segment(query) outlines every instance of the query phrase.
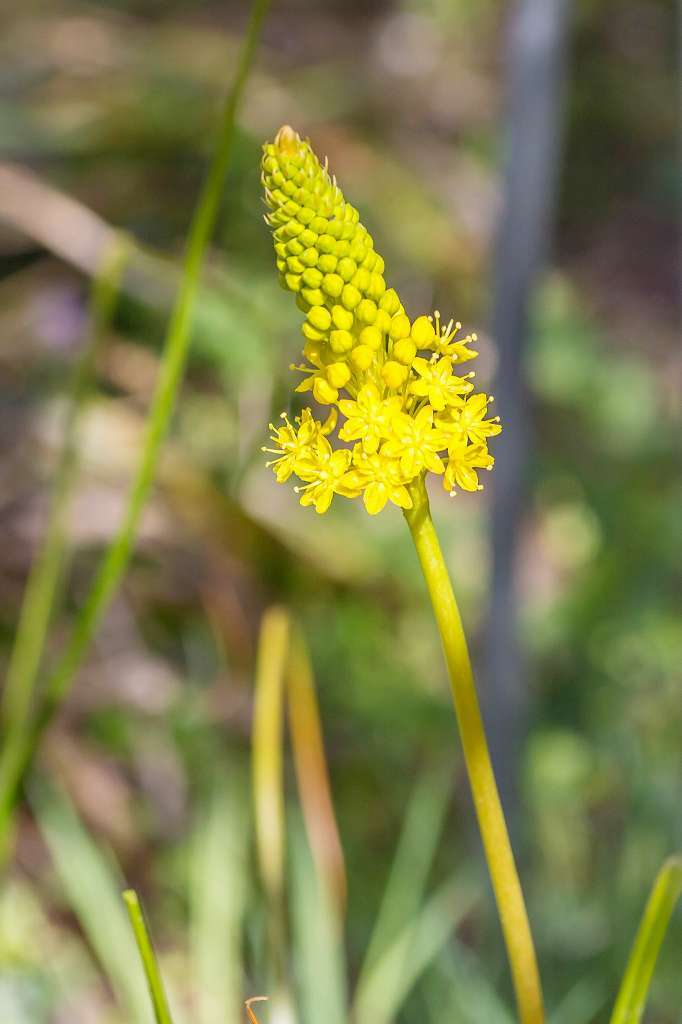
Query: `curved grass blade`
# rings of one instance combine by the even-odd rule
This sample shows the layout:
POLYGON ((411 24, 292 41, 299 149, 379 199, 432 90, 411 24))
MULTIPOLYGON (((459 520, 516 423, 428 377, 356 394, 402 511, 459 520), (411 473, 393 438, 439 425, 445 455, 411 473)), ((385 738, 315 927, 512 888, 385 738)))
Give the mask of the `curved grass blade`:
POLYGON ((393 1021, 412 988, 442 949, 456 926, 469 911, 477 897, 469 885, 464 886, 458 877, 447 881, 431 896, 418 916, 405 927, 365 975, 362 986, 357 990, 352 1018, 358 1024, 388 1024, 393 1021))
POLYGON ((213 792, 201 814, 191 846, 190 869, 191 951, 197 1002, 196 1012, 197 1024, 237 1024, 241 1020, 240 1009, 244 968, 242 944, 242 928, 248 887, 247 850, 249 826, 245 804, 248 785, 238 765, 229 762, 225 769, 218 771, 213 792))
POLYGON ((291 869, 292 889, 292 922, 294 935, 295 971, 301 1024, 318 1024, 322 1017, 327 1024, 347 1024, 348 1018, 347 1005, 346 964, 341 921, 333 902, 333 896, 316 870, 302 825, 296 816, 295 825, 292 829, 291 869))
POLYGON ((68 799, 56 790, 42 786, 31 787, 30 799, 37 823, 45 839, 65 893, 86 937, 108 977, 117 1001, 126 1018, 139 1024, 148 1024, 152 1019, 143 971, 130 939, 130 928, 120 899, 121 879, 113 857, 96 843, 87 832, 68 799))
POLYGON ((137 894, 134 890, 127 890, 123 892, 123 897, 134 934, 147 981, 150 997, 154 1011, 156 1024, 173 1024, 165 991, 147 927, 137 894))
POLYGON ((428 875, 441 833, 451 790, 450 778, 441 771, 431 770, 418 779, 409 801, 395 855, 358 981, 358 990, 362 989, 368 974, 399 932, 413 921, 422 903, 428 875))
POLYGON ((678 855, 665 862, 657 877, 645 909, 611 1018, 611 1024, 637 1024, 641 1020, 658 954, 676 903, 682 894, 682 855, 678 855))
POLYGON ((285 828, 283 765, 283 707, 286 665, 288 656, 290 624, 287 613, 283 608, 275 607, 267 610, 262 619, 257 659, 252 735, 252 756, 254 818, 258 864, 267 902, 268 942, 272 992, 275 1002, 286 1001, 286 935, 284 901, 284 862, 285 828))
POLYGON ((337 914, 340 921, 344 916, 347 888, 345 863, 332 798, 319 709, 315 689, 315 683, 309 656, 302 635, 298 629, 293 629, 287 671, 288 713, 296 778, 309 846, 319 880, 331 899, 330 912, 337 914))

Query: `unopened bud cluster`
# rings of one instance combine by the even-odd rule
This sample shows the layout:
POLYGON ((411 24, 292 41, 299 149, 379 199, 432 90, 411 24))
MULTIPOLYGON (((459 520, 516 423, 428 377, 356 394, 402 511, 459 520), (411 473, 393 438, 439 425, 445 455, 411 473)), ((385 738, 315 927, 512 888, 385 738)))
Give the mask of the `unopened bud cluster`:
POLYGON ((472 491, 481 488, 476 471, 493 467, 486 440, 500 431, 499 418, 486 418, 489 396, 473 393, 472 374, 456 375, 453 366, 477 355, 469 346, 475 334, 458 340, 459 324, 441 324, 439 313, 410 321, 395 290, 386 286, 383 261, 358 214, 305 141, 286 125, 263 150, 262 176, 281 285, 296 295, 296 302, 303 313, 304 363, 291 367, 303 375, 296 391, 310 392, 319 405, 333 407, 324 424, 307 407, 293 424, 286 416, 272 431, 272 466, 280 483, 294 474, 301 482, 297 489, 302 503, 326 512, 335 493, 351 498, 362 495, 367 510, 374 515, 390 500, 404 509, 412 506, 408 485, 427 470, 443 476, 445 489, 453 493, 455 486, 472 491), (355 445, 331 444, 330 437, 338 426, 338 441, 355 445))

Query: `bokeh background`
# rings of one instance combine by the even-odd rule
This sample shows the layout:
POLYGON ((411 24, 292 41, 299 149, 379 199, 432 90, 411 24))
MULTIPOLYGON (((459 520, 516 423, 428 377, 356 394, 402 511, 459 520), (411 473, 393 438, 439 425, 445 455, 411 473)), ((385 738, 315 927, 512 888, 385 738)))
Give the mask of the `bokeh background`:
MULTIPOLYGON (((270 419, 290 404, 289 362, 298 355, 300 313, 277 284, 259 186, 259 147, 286 121, 311 138, 361 215, 411 316, 437 308, 479 334, 479 383, 493 390, 506 430, 495 443, 498 465, 481 496, 433 494, 434 512, 470 634, 496 766, 519 857, 550 1008, 557 1024, 605 1022, 648 889, 664 857, 682 846, 682 482, 680 452, 679 202, 677 10, 670 0, 330 2, 276 0, 239 117, 235 151, 195 320, 189 368, 135 557, 66 706, 48 732, 20 808, 14 857, 0 890, 0 1020, 11 1023, 132 1021, 127 938, 105 896, 94 849, 143 895, 180 1020, 238 1020, 239 1006, 217 1006, 197 993, 227 969, 209 910, 235 899, 244 918, 243 995, 267 991, 263 951, 267 911, 254 862, 248 772, 257 637, 263 611, 277 603, 296 616, 311 652, 348 880, 346 946, 351 987, 369 940, 401 832, 408 829, 394 927, 399 932, 448 878, 452 923, 390 1020, 511 1021, 511 988, 467 789, 437 636, 403 519, 395 508, 371 520, 359 504, 339 500, 324 518, 299 507, 289 487, 277 487, 260 454, 270 419), (418 907, 410 905, 410 856, 425 877, 418 907)), ((88 294, 101 252, 87 212, 129 233, 137 246, 98 360, 80 446, 80 471, 70 518, 71 561, 45 659, 52 663, 121 514, 139 445, 186 234, 248 14, 245 3, 26 1, 0 11, 0 517, 0 658, 8 656, 28 571, 44 530, 70 375, 88 332, 88 294)), ((311 868, 301 852, 290 753, 284 753, 292 841, 291 969, 295 980, 317 948, 303 909, 311 868)), ((674 918, 652 989, 651 1024, 682 1022, 682 919, 674 918)), ((303 1021, 329 1019, 328 1006, 302 1008, 303 1021)))

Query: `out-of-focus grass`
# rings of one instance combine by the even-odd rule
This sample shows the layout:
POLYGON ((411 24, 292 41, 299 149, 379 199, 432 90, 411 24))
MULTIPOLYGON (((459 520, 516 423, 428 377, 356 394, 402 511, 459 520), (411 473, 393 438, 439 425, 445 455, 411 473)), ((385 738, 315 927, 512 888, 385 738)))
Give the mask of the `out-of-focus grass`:
POLYGON ((121 898, 122 877, 112 855, 97 845, 85 829, 66 797, 51 789, 37 786, 32 797, 37 821, 49 848, 64 893, 113 988, 122 1012, 132 1020, 151 1024, 153 1017, 141 964, 137 956, 130 927, 121 898))

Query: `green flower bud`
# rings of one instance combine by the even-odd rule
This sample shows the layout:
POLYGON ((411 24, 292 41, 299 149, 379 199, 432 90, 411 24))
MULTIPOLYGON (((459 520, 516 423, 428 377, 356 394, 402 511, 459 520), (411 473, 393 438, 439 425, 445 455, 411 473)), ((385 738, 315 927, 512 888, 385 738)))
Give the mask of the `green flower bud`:
POLYGON ((317 267, 324 273, 331 273, 336 270, 338 261, 337 256, 330 254, 323 254, 319 256, 317 267))
POLYGON ((350 282, 357 270, 357 266, 353 260, 348 257, 340 258, 337 269, 339 274, 345 282, 350 282))
POLYGON ((333 352, 338 355, 344 354, 350 351, 353 346, 353 337, 348 330, 339 329, 331 331, 329 338, 330 346, 333 352))
POLYGON ((301 330, 304 336, 307 340, 314 341, 322 341, 326 336, 326 332, 321 331, 307 321, 302 324, 301 330))
POLYGON ((310 267, 302 270, 302 278, 306 287, 313 288, 318 288, 322 282, 323 274, 318 269, 310 267))
POLYGON ((359 290, 350 284, 346 284, 343 289, 342 296, 342 302, 345 308, 352 311, 358 305, 361 300, 362 296, 359 290))
POLYGON ((393 289, 388 289, 383 295, 380 301, 380 307, 392 316, 400 310, 401 306, 400 300, 395 290, 393 289))
POLYGON ((377 305, 370 299, 363 299, 358 305, 356 312, 356 316, 361 323, 372 324, 376 320, 377 312, 377 305))
POLYGON ((426 316, 421 316, 416 319, 412 325, 411 336, 418 349, 428 348, 433 341, 435 334, 434 328, 430 318, 426 316))
POLYGON ((303 297, 310 306, 322 306, 325 300, 325 296, 321 289, 317 288, 313 289, 307 288, 302 288, 301 293, 303 297))
POLYGON ((349 331, 352 329, 354 321, 354 317, 352 313, 340 305, 335 305, 332 309, 331 314, 334 325, 338 328, 349 331))
POLYGON ((381 348, 383 341, 383 336, 381 331, 375 326, 367 326, 360 332, 359 339, 360 343, 374 350, 378 350, 381 348))
POLYGON ((308 322, 314 327, 322 331, 328 330, 331 324, 331 315, 329 311, 321 305, 313 305, 307 315, 308 322))
POLYGON ((411 329, 411 324, 409 318, 404 314, 398 314, 392 319, 389 331, 390 338, 394 341, 398 341, 409 337, 411 329))
POLYGON ((324 278, 322 284, 322 290, 329 296, 337 299, 342 292, 344 287, 344 282, 341 276, 337 274, 327 274, 324 278))

